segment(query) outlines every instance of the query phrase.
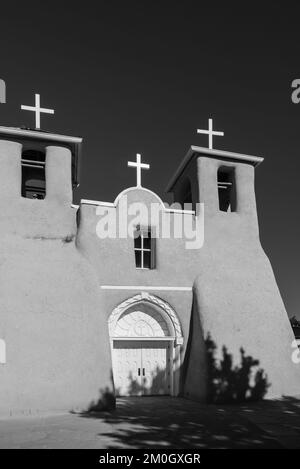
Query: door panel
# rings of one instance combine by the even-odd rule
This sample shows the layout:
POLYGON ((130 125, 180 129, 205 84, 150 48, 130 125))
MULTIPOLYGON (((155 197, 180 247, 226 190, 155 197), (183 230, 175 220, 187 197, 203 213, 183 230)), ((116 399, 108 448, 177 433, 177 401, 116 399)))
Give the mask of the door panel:
POLYGON ((114 341, 113 352, 113 371, 116 395, 123 396, 130 396, 168 394, 170 393, 170 344, 166 341, 135 341, 114 341))
POLYGON ((118 341, 114 343, 113 356, 113 370, 116 395, 124 396, 137 395, 141 395, 142 393, 141 371, 142 365, 142 357, 141 344, 133 341, 129 342, 118 341))
POLYGON ((167 378, 167 342, 144 342, 142 350, 142 379, 143 391, 145 395, 152 395, 165 394, 169 393, 167 378))

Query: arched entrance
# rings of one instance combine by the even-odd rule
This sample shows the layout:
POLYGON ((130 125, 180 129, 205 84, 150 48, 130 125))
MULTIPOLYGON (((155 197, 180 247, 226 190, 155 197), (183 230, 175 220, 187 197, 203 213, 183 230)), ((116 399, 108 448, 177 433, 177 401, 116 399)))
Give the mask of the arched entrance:
POLYGON ((121 303, 112 313, 109 319, 109 330, 111 342, 113 375, 117 395, 176 395, 178 391, 178 373, 174 373, 179 369, 180 355, 180 346, 183 342, 181 327, 176 314, 169 304, 157 297, 146 293, 141 293, 121 303))

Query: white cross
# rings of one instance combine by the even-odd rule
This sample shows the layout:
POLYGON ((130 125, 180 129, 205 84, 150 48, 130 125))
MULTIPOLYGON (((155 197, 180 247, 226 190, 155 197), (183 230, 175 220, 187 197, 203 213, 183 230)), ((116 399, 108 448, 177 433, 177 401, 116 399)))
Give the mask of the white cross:
POLYGON ((141 156, 142 155, 138 154, 136 156, 136 162, 130 162, 129 160, 128 165, 130 167, 135 167, 137 171, 137 187, 141 187, 141 170, 144 169, 150 169, 150 165, 141 163, 141 156))
POLYGON ((213 136, 224 136, 224 132, 220 131, 213 131, 213 119, 209 119, 209 128, 210 129, 206 130, 197 129, 197 133, 203 134, 207 134, 209 137, 209 149, 213 149, 213 136))
POLYGON ((39 94, 35 94, 35 106, 29 106, 21 105, 21 109, 23 110, 34 111, 35 113, 35 119, 36 123, 35 127, 36 129, 40 129, 40 115, 41 113, 54 114, 54 110, 52 109, 41 108, 40 105, 40 96, 39 94))

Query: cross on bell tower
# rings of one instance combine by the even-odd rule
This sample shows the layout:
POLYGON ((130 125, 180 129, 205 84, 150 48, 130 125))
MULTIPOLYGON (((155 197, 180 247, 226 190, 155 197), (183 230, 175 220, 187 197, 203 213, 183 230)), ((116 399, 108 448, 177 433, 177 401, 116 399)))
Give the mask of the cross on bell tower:
POLYGON ((136 162, 133 162, 129 161, 128 163, 128 167, 135 167, 137 172, 137 187, 142 187, 141 184, 141 170, 144 169, 150 169, 150 165, 148 164, 141 163, 141 156, 142 155, 138 154, 136 156, 136 162))
POLYGON ((21 109, 24 110, 31 111, 35 112, 35 127, 36 129, 40 129, 40 115, 41 113, 54 114, 54 110, 52 109, 41 108, 40 105, 40 96, 39 94, 35 94, 35 106, 29 106, 21 105, 21 109))
POLYGON ((209 149, 213 149, 213 136, 224 136, 224 132, 220 131, 214 131, 213 128, 213 119, 210 118, 209 121, 209 129, 207 130, 197 129, 197 133, 203 134, 207 134, 209 137, 209 149))

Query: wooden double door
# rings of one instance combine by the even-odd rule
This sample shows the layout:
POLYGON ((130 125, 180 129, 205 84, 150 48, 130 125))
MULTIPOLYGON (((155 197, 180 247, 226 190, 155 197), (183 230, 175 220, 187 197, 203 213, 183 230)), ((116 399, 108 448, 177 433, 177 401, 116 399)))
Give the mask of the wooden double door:
POLYGON ((171 345, 170 341, 132 340, 114 340, 113 345, 113 373, 116 392, 116 395, 121 396, 165 395, 170 394, 171 368, 172 363, 171 356, 171 345))

